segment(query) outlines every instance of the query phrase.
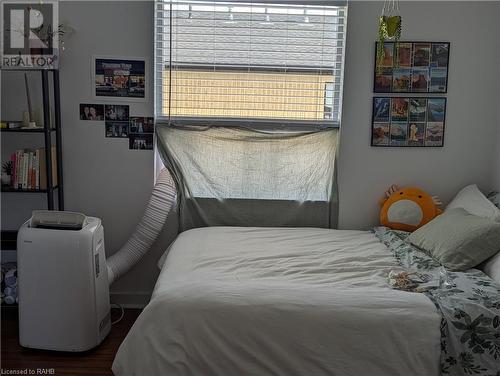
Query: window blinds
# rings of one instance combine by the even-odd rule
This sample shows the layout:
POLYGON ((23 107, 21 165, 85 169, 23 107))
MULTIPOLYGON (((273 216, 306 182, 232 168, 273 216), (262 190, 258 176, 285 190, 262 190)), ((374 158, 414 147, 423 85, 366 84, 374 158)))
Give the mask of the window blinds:
POLYGON ((189 121, 218 122, 291 122, 339 126, 340 120, 347 6, 342 5, 330 6, 314 5, 310 2, 287 4, 280 2, 229 2, 213 1, 157 0, 155 4, 155 112, 157 116, 175 122, 189 121))

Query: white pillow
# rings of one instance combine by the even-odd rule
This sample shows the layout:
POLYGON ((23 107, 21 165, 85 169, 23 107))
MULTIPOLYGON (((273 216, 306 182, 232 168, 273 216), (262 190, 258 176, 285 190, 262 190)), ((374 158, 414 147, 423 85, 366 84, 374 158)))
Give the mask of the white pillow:
POLYGON ((500 210, 478 189, 477 185, 470 185, 462 189, 449 204, 446 209, 446 211, 456 208, 462 208, 474 215, 495 221, 500 222, 500 210))
POLYGON ((485 274, 486 274, 498 283, 500 284, 500 252, 499 252, 494 256, 492 257, 483 264, 481 269, 482 269, 485 274))
POLYGON ((500 192, 492 192, 486 197, 498 208, 500 208, 500 192))

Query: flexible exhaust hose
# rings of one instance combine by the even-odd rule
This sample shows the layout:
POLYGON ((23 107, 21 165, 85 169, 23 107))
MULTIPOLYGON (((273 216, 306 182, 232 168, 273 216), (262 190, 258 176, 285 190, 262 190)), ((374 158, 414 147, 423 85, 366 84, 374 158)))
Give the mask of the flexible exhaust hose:
POLYGON ((109 285, 126 273, 146 254, 160 233, 166 221, 168 215, 174 206, 176 198, 176 189, 175 184, 168 170, 165 168, 160 172, 151 197, 140 222, 136 227, 134 232, 121 249, 107 259, 108 279, 109 285))

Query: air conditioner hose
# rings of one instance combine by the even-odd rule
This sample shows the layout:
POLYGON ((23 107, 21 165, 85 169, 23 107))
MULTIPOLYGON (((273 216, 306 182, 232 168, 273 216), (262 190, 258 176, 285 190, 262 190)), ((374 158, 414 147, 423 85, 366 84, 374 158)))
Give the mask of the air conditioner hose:
POLYGON ((160 233, 166 221, 168 215, 174 206, 176 201, 176 189, 175 184, 168 170, 165 168, 161 170, 149 201, 142 218, 131 236, 121 249, 112 255, 107 259, 108 279, 109 285, 126 273, 146 254, 160 233))

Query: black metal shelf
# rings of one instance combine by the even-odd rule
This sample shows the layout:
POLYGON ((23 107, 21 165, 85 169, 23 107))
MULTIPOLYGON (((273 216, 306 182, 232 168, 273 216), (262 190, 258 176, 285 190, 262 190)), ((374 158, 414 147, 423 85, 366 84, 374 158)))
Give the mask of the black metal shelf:
MULTIPOLYGON (((1 187, 1 192, 7 193, 11 192, 18 193, 46 193, 50 191, 47 189, 16 189, 12 187, 4 186, 1 187)), ((58 189, 58 186, 55 186, 51 188, 54 190, 58 189)))
POLYGON ((41 73, 43 109, 43 122, 45 126, 37 129, 21 128, 5 128, 1 129, 1 133, 35 133, 44 135, 45 158, 47 189, 29 190, 25 189, 21 190, 10 187, 1 187, 1 192, 30 193, 45 193, 47 196, 47 207, 50 211, 55 209, 54 202, 54 195, 57 190, 57 206, 58 210, 64 210, 63 174, 62 161, 62 146, 61 123, 60 96, 59 71, 55 69, 2 69, 2 72, 7 72, 32 71, 41 73), (51 122, 50 116, 49 72, 52 73, 53 95, 53 101, 55 113, 53 125, 51 122), (55 132, 56 168, 55 172, 52 168, 52 133, 55 132), (57 185, 53 186, 53 174, 57 173, 57 185))
POLYGON ((57 71, 57 69, 53 68, 46 68, 26 67, 12 67, 8 68, 6 67, 2 67, 1 66, 0 71, 5 72, 20 72, 39 71, 57 71))
MULTIPOLYGON (((36 129, 24 128, 3 128, 2 127, 1 132, 13 133, 15 132, 22 133, 45 133, 45 128, 41 127, 36 129)), ((55 128, 51 128, 50 127, 49 132, 55 132, 56 130, 55 128)))

